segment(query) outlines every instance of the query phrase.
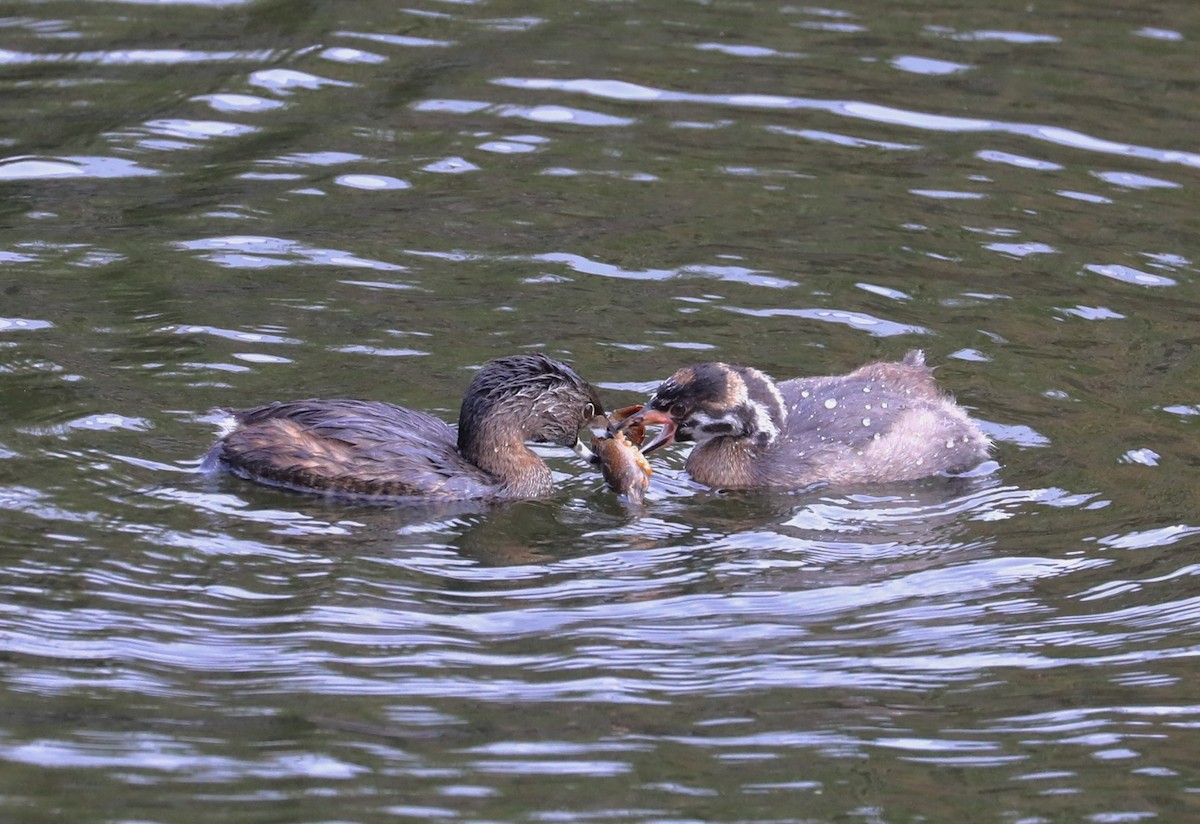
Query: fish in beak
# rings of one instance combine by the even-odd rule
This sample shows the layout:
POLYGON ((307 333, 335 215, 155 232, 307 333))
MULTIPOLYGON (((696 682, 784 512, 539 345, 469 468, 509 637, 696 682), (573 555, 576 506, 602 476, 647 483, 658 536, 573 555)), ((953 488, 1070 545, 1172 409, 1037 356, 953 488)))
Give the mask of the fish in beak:
POLYGON ((622 420, 617 427, 617 431, 621 431, 631 426, 639 424, 645 426, 661 425, 662 428, 657 436, 651 441, 643 445, 641 449, 643 455, 674 442, 677 423, 668 413, 659 410, 644 408, 622 420))

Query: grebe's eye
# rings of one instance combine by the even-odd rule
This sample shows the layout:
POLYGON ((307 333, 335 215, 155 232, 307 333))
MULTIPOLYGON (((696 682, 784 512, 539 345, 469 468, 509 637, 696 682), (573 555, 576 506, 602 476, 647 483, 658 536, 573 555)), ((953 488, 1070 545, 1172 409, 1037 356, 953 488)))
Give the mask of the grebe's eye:
POLYGON ((687 413, 687 409, 686 405, 680 402, 675 402, 670 408, 670 413, 672 417, 679 418, 683 418, 687 413))
POLYGON ((584 410, 584 417, 587 419, 592 419, 595 415, 595 407, 593 403, 590 402, 585 405, 584 410))

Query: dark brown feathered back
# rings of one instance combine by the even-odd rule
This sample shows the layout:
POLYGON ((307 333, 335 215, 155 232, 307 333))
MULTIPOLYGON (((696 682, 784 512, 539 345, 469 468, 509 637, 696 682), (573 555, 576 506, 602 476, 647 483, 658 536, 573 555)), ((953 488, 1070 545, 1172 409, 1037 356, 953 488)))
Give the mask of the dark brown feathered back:
POLYGON ((215 445, 213 454, 236 474, 256 481, 302 490, 392 498, 492 499, 541 497, 554 491, 551 469, 524 444, 530 440, 571 445, 591 415, 601 410, 596 391, 566 365, 537 354, 497 359, 484 366, 474 378, 463 402, 457 449, 454 428, 425 413, 382 402, 345 399, 318 399, 274 404, 233 413, 239 424, 215 445))

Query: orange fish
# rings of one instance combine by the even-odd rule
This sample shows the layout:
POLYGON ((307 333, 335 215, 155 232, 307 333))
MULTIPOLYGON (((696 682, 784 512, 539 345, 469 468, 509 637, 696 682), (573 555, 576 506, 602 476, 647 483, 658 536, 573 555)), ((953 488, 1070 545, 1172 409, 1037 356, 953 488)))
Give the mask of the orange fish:
POLYGON ((644 439, 644 427, 636 423, 623 431, 614 431, 615 425, 642 409, 639 404, 617 410, 612 413, 609 431, 603 436, 594 436, 592 446, 593 452, 597 455, 604 477, 610 488, 637 504, 643 503, 652 469, 638 447, 644 439))

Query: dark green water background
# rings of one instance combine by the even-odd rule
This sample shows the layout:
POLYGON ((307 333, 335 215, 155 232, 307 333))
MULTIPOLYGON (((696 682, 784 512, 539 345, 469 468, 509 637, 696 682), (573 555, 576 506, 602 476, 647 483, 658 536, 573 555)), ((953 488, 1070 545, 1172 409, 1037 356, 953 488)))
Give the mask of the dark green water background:
POLYGON ((1200 7, 1192 0, 1153 2, 848 2, 826 7, 759 2, 50 2, 6 3, 0 17, 0 820, 25 822, 724 821, 879 822, 1188 822, 1200 819, 1198 501, 1200 386, 1200 7), (645 514, 629 511, 565 451, 544 451, 562 480, 556 498, 493 510, 365 508, 264 489, 195 471, 216 432, 210 408, 326 394, 386 399, 453 417, 473 367, 495 356, 537 348, 571 361, 615 406, 636 402, 679 365, 707 359, 747 362, 780 377, 840 371, 921 346, 944 382, 996 437, 998 469, 979 478, 791 495, 715 495, 687 484, 679 450, 660 459, 645 514))

